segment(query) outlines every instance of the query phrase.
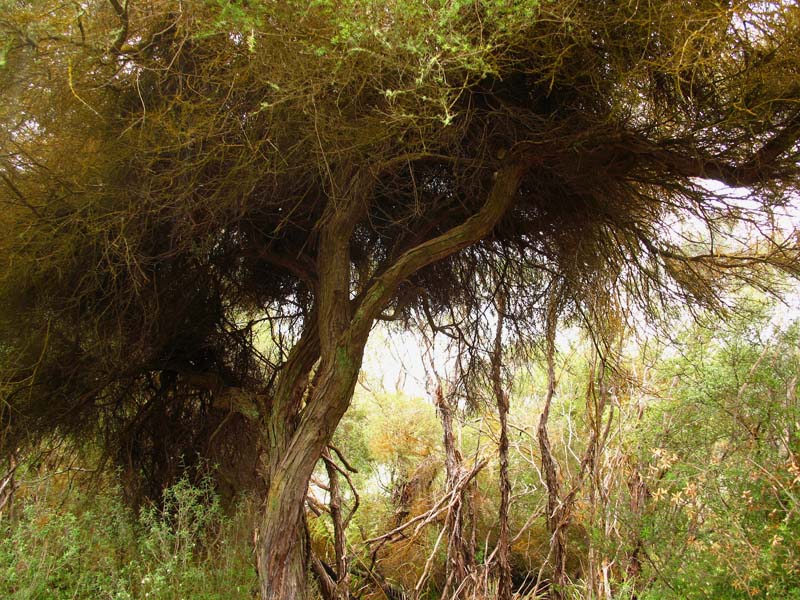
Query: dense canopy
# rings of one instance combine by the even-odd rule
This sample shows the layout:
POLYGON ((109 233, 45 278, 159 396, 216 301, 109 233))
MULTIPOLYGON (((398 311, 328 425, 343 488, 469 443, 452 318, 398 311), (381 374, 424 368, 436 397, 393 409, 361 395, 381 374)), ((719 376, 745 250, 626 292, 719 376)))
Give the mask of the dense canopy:
POLYGON ((770 227, 800 183, 800 8, 793 2, 531 0, 526 2, 452 0, 195 2, 94 0, 79 4, 5 0, 0 3, 0 265, 0 331, 4 442, 15 447, 55 431, 101 439, 126 466, 156 487, 175 475, 180 455, 199 453, 226 464, 231 486, 275 486, 278 471, 307 472, 285 457, 302 445, 304 422, 323 447, 347 406, 369 330, 378 318, 408 321, 414 313, 436 318, 491 299, 499 286, 511 291, 508 315, 540 331, 545 292, 558 288, 565 308, 595 320, 622 291, 653 313, 683 301, 710 303, 727 280, 760 281, 763 264, 797 270, 797 243, 790 233, 770 227), (258 463, 259 447, 271 458, 258 463))

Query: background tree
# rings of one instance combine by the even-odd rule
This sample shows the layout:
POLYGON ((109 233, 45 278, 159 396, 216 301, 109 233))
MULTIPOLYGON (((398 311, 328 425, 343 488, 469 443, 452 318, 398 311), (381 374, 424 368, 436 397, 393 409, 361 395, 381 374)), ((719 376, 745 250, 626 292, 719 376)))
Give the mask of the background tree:
POLYGON ((575 0, 539 3, 394 1, 175 3, 158 0, 57 5, 34 0, 2 3, 0 176, 2 184, 0 324, 2 335, 4 448, 15 449, 47 433, 101 441, 131 472, 155 483, 174 476, 174 457, 183 451, 231 457, 232 440, 245 440, 250 451, 233 460, 231 482, 261 487, 265 506, 256 536, 262 599, 304 596, 306 555, 303 508, 309 477, 350 402, 370 330, 379 318, 406 318, 414 307, 437 314, 480 297, 475 273, 488 264, 508 263, 509 313, 522 317, 536 311, 545 283, 531 291, 532 273, 547 273, 564 288, 564 311, 597 319, 586 299, 624 288, 651 311, 677 301, 712 302, 716 291, 735 275, 759 284, 757 268, 767 263, 794 270, 798 263, 795 239, 771 230, 771 216, 797 186, 800 125, 798 69, 799 11, 793 2, 664 2, 645 5, 575 0), (697 218, 713 243, 680 250, 670 229, 676 218, 697 218), (745 209, 698 178, 749 190, 754 206, 745 209), (769 235, 741 241, 736 221, 756 222, 769 235))

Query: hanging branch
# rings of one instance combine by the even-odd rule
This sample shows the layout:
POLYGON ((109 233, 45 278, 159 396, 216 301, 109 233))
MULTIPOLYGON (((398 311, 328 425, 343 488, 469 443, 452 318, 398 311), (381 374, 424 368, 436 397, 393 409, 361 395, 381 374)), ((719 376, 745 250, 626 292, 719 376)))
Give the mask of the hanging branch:
POLYGON ((451 509, 458 495, 488 463, 488 459, 483 458, 469 471, 464 473, 450 492, 438 499, 431 509, 409 520, 388 532, 378 536, 365 540, 366 544, 393 542, 397 537, 412 538, 416 537, 425 526, 435 521, 444 512, 451 509), (417 525, 409 536, 402 533, 412 525, 417 525))

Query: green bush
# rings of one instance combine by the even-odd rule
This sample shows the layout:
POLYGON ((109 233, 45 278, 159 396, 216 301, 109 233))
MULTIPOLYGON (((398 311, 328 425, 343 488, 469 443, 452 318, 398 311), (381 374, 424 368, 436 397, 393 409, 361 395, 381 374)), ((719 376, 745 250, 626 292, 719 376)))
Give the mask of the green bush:
POLYGON ((12 600, 111 599, 116 600, 251 599, 256 585, 256 576, 249 544, 240 539, 247 512, 244 507, 231 518, 225 516, 208 480, 195 487, 186 480, 182 480, 165 491, 162 506, 143 509, 138 518, 122 506, 118 489, 111 487, 94 496, 79 490, 64 498, 38 493, 23 497, 14 519, 3 521, 0 527, 0 597, 12 600))

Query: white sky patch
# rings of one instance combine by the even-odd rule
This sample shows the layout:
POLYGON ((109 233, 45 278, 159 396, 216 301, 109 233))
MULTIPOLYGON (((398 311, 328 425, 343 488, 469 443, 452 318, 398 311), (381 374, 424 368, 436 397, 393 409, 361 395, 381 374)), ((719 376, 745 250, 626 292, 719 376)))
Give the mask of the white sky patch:
POLYGON ((424 347, 422 341, 416 333, 407 332, 388 331, 386 327, 379 324, 373 329, 366 347, 362 369, 367 378, 364 383, 368 388, 375 385, 389 393, 403 392, 408 395, 418 397, 427 397, 427 376, 423 360, 424 347))

